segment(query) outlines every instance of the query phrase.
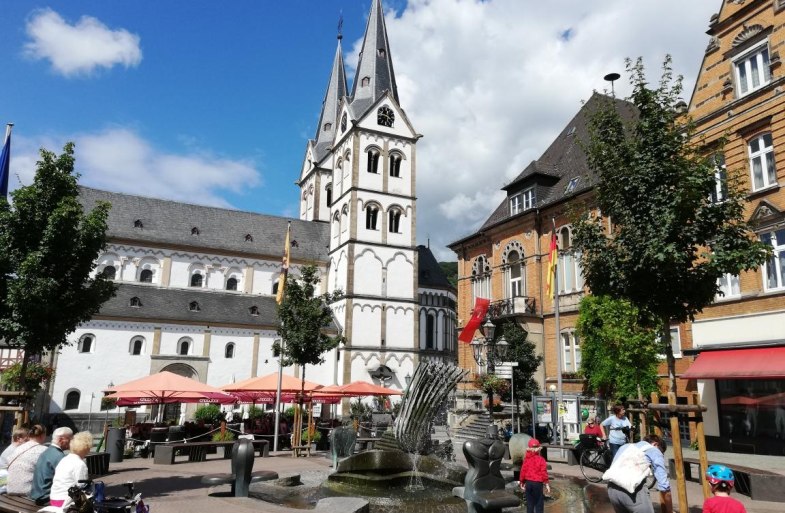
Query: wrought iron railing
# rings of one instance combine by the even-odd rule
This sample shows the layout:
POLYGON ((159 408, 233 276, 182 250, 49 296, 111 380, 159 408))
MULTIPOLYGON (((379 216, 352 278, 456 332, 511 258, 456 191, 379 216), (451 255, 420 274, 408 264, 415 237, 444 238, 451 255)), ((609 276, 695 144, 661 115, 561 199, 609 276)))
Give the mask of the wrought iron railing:
POLYGON ((535 298, 526 296, 515 297, 493 302, 489 306, 488 314, 492 319, 507 316, 527 314, 531 315, 536 314, 536 307, 535 298))

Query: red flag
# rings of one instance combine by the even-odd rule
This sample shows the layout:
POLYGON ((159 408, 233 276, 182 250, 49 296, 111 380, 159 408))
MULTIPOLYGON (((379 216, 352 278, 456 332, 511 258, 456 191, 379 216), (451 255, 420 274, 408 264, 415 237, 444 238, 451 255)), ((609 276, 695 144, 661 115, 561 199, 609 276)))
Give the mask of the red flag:
POLYGON ((475 306, 472 312, 472 316, 459 335, 458 340, 465 343, 470 343, 473 337, 475 332, 480 326, 485 317, 489 306, 490 300, 485 298, 475 298, 475 306))
POLYGON ((549 262, 547 270, 547 291, 546 293, 548 297, 552 297, 554 292, 554 285, 558 256, 558 247, 556 234, 554 229, 552 235, 549 253, 549 262))

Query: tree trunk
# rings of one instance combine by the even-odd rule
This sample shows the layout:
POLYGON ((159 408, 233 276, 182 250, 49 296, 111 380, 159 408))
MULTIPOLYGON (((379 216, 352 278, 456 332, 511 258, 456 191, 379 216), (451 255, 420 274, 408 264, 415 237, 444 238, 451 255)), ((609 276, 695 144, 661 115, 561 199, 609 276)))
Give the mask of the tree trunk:
POLYGON ((662 335, 661 335, 665 350, 669 383, 669 391, 676 393, 677 389, 675 370, 675 359, 673 354, 670 327, 670 319, 666 316, 662 318, 661 330, 662 328, 662 335))
MULTIPOLYGON (((303 406, 304 402, 304 391, 305 381, 306 367, 304 364, 302 367, 302 373, 301 390, 299 398, 300 424, 298 428, 298 432, 299 445, 302 445, 301 435, 302 431, 302 422, 304 415, 304 410, 303 406)), ((306 419, 306 445, 310 445, 310 427, 308 419, 306 419)))

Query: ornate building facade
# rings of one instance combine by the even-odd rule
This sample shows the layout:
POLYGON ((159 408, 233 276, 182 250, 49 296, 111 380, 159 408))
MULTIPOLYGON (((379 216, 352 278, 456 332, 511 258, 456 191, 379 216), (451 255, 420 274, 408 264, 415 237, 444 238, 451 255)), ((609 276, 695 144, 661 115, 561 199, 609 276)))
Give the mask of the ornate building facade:
MULTIPOLYGON (((103 389, 165 369, 217 386, 277 371, 278 360, 271 349, 277 336, 276 293, 287 223, 291 223, 291 273, 296 276, 302 265, 317 265, 323 292, 340 289, 345 296, 333 306, 336 327, 346 338, 346 344, 325 355, 325 363, 306 370, 307 379, 326 385, 366 380, 402 390, 420 359, 456 360, 456 294, 427 246, 416 245, 416 132, 400 107, 381 1, 373 0, 352 91, 347 88, 340 36, 315 138, 308 142, 298 182, 301 192, 300 219, 291 219, 82 188, 81 199, 87 209, 99 201, 111 202, 108 250, 98 258, 96 270, 118 282, 118 294, 73 334, 73 344, 56 355, 57 375, 50 389, 50 413, 85 413, 98 410, 103 389)), ((284 372, 298 375, 301 370, 289 368, 284 372)))

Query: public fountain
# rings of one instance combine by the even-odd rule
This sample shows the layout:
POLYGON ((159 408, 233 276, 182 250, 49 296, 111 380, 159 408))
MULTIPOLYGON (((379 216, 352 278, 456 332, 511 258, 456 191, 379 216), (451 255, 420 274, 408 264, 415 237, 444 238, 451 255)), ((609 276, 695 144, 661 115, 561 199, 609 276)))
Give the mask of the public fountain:
MULTIPOLYGON (((322 506, 325 498, 335 501, 339 497, 359 497, 368 501, 370 513, 463 513, 472 509, 469 496, 475 496, 474 485, 470 485, 465 467, 434 457, 430 434, 435 414, 467 372, 454 366, 422 361, 415 370, 412 380, 403 397, 400 411, 391 432, 385 433, 384 439, 397 445, 400 450, 373 450, 342 457, 347 445, 353 445, 354 438, 348 430, 339 430, 331 439, 337 452, 333 455, 334 471, 325 478, 318 477, 316 483, 294 489, 263 483, 252 485, 252 496, 290 508, 309 509, 322 506), (464 495, 464 485, 472 490, 464 495), (459 496, 453 496, 453 489, 459 496)), ((550 513, 586 513, 581 485, 564 480, 558 481, 552 485, 553 495, 546 508, 550 513)), ((469 477, 477 476, 476 459, 467 452, 467 448, 487 446, 486 453, 495 459, 490 464, 497 474, 501 456, 497 455, 499 440, 479 440, 468 441, 463 451, 472 462, 469 477)), ((495 493, 509 495, 518 488, 512 482, 505 488, 495 483, 495 493)), ((504 511, 522 511, 518 508, 504 511)))

